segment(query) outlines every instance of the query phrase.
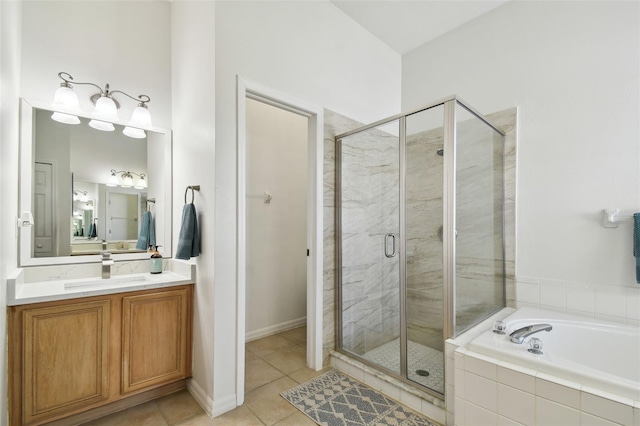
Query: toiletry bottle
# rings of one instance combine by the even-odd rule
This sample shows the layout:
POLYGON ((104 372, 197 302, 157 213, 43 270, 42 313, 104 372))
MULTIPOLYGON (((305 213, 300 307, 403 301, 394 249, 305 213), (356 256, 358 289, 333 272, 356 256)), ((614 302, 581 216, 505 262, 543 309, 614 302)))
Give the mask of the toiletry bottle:
POLYGON ((150 273, 153 274, 157 274, 162 273, 163 265, 163 260, 162 255, 157 251, 160 246, 156 246, 153 250, 153 252, 150 259, 150 273))

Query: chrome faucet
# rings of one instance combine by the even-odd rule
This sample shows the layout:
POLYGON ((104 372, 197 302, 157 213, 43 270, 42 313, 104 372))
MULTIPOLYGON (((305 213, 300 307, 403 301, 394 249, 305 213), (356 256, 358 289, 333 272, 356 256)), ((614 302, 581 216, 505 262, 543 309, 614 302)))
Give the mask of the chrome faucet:
POLYGON ((552 330, 552 325, 548 324, 536 324, 524 327, 523 327, 514 331, 510 334, 510 338, 511 342, 518 344, 522 344, 526 338, 536 333, 543 331, 547 331, 547 332, 552 330))
POLYGON ((105 252, 100 253, 102 254, 102 279, 109 279, 111 274, 111 267, 114 263, 114 260, 111 259, 111 253, 105 251, 105 252))

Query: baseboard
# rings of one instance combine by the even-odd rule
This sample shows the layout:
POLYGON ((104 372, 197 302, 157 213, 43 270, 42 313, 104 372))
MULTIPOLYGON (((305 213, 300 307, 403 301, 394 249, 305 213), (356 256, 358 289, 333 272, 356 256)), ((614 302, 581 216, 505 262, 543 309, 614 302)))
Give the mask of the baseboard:
POLYGON ((191 378, 187 380, 187 389, 196 401, 203 409, 209 417, 213 417, 214 406, 213 401, 200 386, 197 382, 191 378))
POLYGON ((299 318, 263 328, 247 332, 246 331, 245 340, 247 342, 258 339, 285 331, 305 325, 307 320, 306 316, 299 318))
POLYGON ((216 417, 221 415, 236 408, 237 407, 236 402, 237 396, 234 394, 214 401, 212 409, 212 417, 216 417))
POLYGON ((132 407, 180 390, 185 388, 185 380, 183 379, 163 386, 136 394, 98 407, 93 409, 71 415, 46 423, 51 426, 69 426, 83 424, 132 407))

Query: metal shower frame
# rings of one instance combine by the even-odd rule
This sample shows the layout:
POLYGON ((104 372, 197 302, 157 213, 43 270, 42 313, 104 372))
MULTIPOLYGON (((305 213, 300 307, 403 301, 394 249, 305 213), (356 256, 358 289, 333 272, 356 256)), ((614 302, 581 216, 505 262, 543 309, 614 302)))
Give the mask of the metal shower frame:
MULTIPOLYGON (((456 332, 455 297, 456 280, 455 269, 456 250, 455 243, 456 196, 456 104, 462 107, 502 136, 504 144, 505 133, 455 94, 410 111, 392 116, 335 136, 336 150, 335 158, 336 164, 335 216, 336 274, 336 350, 355 359, 364 364, 383 371, 393 377, 417 387, 422 391, 444 400, 444 395, 408 378, 407 363, 406 265, 406 117, 443 105, 444 109, 443 136, 444 148, 443 181, 443 313, 444 317, 443 340, 455 337, 466 329, 456 332), (342 246, 341 242, 342 230, 341 214, 342 208, 342 139, 355 134, 390 123, 398 119, 399 129, 399 185, 400 191, 399 204, 399 247, 401 255, 399 264, 400 320, 400 375, 341 347, 343 337, 342 326, 342 246)), ((502 252, 503 300, 505 300, 505 241, 502 237, 502 252)), ((502 228, 504 237, 504 185, 502 185, 503 212, 502 219, 502 228)), ((471 327, 496 312, 495 309, 467 328, 471 327)), ((503 177, 504 173, 504 146, 503 147, 503 177)))

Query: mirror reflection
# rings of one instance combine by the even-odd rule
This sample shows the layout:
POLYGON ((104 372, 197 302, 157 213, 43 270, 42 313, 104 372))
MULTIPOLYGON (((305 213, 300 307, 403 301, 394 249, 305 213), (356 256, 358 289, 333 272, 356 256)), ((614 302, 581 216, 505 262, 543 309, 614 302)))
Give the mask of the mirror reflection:
POLYGON ((150 131, 145 138, 135 139, 122 135, 123 126, 115 125, 115 131, 107 132, 97 130, 88 126, 89 119, 81 117, 79 126, 60 123, 51 119, 51 111, 35 108, 33 119, 33 189, 32 208, 35 221, 32 238, 33 246, 32 257, 49 257, 95 255, 105 250, 115 253, 145 253, 147 248, 135 248, 139 235, 142 214, 149 209, 155 218, 155 196, 149 194, 155 192, 161 200, 164 185, 163 174, 164 138, 150 131))

